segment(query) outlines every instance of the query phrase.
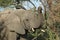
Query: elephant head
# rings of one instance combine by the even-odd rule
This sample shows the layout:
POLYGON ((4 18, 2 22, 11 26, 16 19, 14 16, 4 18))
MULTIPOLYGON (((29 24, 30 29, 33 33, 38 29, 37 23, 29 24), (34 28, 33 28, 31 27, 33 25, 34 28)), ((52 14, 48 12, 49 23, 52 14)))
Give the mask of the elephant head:
POLYGON ((24 25, 23 28, 27 30, 31 30, 33 28, 37 28, 41 26, 41 24, 42 26, 44 22, 44 18, 42 12, 42 8, 40 7, 39 6, 38 10, 33 12, 34 11, 28 10, 19 9, 14 12, 14 14, 18 16, 20 19, 23 25, 24 25))
POLYGON ((30 29, 31 30, 33 28, 38 28, 43 25, 44 21, 44 18, 42 12, 42 8, 41 10, 40 6, 36 12, 33 12, 29 11, 28 13, 28 11, 24 13, 28 16, 25 16, 25 19, 23 19, 23 22, 25 26, 25 28, 29 30, 30 29))

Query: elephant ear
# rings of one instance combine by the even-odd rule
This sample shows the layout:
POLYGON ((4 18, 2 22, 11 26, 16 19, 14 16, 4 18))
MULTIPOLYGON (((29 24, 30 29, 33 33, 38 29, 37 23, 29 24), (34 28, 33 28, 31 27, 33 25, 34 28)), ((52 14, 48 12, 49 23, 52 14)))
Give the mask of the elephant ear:
POLYGON ((11 13, 4 19, 6 19, 5 22, 5 24, 10 31, 15 31, 17 33, 21 34, 25 34, 25 31, 21 22, 19 18, 19 17, 12 13, 11 13))

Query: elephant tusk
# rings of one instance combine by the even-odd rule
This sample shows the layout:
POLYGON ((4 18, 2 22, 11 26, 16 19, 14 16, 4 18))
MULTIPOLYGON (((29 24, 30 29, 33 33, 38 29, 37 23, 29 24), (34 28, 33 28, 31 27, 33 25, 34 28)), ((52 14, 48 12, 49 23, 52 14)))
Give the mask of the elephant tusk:
POLYGON ((45 30, 41 29, 42 32, 45 32, 45 30))
POLYGON ((33 33, 35 31, 33 27, 32 29, 33 33))

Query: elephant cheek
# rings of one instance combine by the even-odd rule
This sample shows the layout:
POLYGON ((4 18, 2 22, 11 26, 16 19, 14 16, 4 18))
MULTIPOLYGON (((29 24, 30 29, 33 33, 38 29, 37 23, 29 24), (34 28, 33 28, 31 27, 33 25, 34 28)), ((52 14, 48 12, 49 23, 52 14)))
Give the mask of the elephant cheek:
POLYGON ((40 25, 40 19, 32 19, 31 18, 30 23, 31 28, 38 28, 40 25))

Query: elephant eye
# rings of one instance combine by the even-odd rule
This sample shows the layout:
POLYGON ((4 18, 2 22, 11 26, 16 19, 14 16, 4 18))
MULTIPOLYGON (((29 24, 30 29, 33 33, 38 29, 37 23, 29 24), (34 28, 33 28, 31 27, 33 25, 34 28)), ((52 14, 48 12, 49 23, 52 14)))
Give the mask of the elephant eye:
POLYGON ((27 18, 26 21, 29 21, 27 18))

